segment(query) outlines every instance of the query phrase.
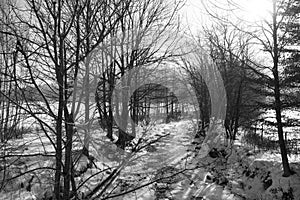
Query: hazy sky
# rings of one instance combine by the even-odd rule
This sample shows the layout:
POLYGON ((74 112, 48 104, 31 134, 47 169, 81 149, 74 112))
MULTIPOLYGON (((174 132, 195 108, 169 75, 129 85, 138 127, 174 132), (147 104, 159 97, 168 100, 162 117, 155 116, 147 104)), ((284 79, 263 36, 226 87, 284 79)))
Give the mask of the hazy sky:
MULTIPOLYGON (((194 32, 204 23, 205 24, 209 23, 209 18, 205 11, 205 5, 207 5, 212 11, 221 10, 217 7, 227 7, 227 0, 187 0, 186 4, 182 10, 182 20, 184 25, 189 25, 191 30, 194 32), (215 2, 216 4, 215 8, 213 5, 215 2), (209 2, 214 2, 210 3, 209 2)), ((268 19, 270 16, 271 4, 271 0, 230 0, 237 4, 241 9, 239 13, 235 12, 239 16, 251 22, 251 21, 255 22, 264 19, 268 19)), ((231 14, 235 16, 232 12, 231 14)))

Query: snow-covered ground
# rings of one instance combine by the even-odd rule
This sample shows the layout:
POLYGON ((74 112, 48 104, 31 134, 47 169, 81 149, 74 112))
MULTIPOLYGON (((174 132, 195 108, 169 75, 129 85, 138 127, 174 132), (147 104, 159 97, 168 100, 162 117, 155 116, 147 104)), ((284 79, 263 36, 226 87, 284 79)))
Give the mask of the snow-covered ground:
MULTIPOLYGON (((293 195, 295 200, 300 197, 300 175, 299 158, 293 154, 289 158, 292 169, 297 173, 287 178, 282 177, 282 168, 280 162, 280 155, 270 152, 253 153, 252 149, 245 146, 238 140, 231 149, 226 149, 226 157, 219 156, 215 157, 209 154, 204 157, 199 155, 202 139, 195 139, 194 130, 194 124, 188 120, 183 120, 178 122, 172 122, 168 124, 158 124, 147 130, 139 128, 137 136, 149 141, 161 137, 161 139, 143 149, 131 157, 115 183, 120 183, 121 187, 114 193, 123 192, 128 187, 135 187, 144 184, 154 182, 134 192, 112 199, 117 200, 132 200, 136 199, 143 200, 170 199, 180 200, 201 199, 219 200, 226 199, 262 199, 266 200, 281 199, 293 195)), ((99 130, 95 130, 92 135, 90 148, 98 169, 94 167, 88 169, 85 174, 76 179, 79 185, 91 175, 98 173, 101 169, 118 165, 127 154, 122 153, 115 145, 105 138, 105 134, 99 130)), ((43 181, 47 180, 51 183, 53 176, 53 171, 45 170, 38 173, 32 173, 14 182, 4 192, 0 193, 0 199, 26 200, 37 199, 38 194, 50 188, 51 184, 45 185, 43 181), (39 177, 39 179, 34 178, 31 193, 20 187, 21 183, 27 183, 31 176, 39 177)), ((26 146, 23 153, 43 153, 47 152, 51 154, 54 150, 46 137, 33 133, 28 135, 23 139, 13 140, 10 146, 22 144, 26 146)), ((38 167, 53 166, 53 158, 38 156, 31 158, 23 158, 13 165, 20 168, 27 167, 27 169, 14 170, 15 174, 38 167)), ((84 192, 98 184, 105 174, 100 174, 86 182, 86 187, 82 187, 79 191, 84 192)), ((223 145, 213 147, 219 150, 225 149, 223 145)))
MULTIPOLYGON (((285 123, 290 120, 296 120, 300 121, 300 110, 292 109, 288 110, 286 110, 282 112, 282 122, 285 123)), ((283 127, 284 133, 288 133, 287 134, 288 139, 300 139, 300 133, 299 135, 300 127, 298 126, 293 126, 289 127, 283 127)), ((275 113, 275 111, 273 110, 272 110, 265 111, 267 112, 260 117, 266 121, 274 123, 276 122, 275 113)), ((271 135, 274 140, 277 140, 278 138, 277 134, 273 134, 275 130, 275 127, 266 126, 266 124, 264 124, 266 130, 265 133, 271 135)), ((261 123, 258 123, 258 127, 256 128, 260 129, 263 128, 261 123)))

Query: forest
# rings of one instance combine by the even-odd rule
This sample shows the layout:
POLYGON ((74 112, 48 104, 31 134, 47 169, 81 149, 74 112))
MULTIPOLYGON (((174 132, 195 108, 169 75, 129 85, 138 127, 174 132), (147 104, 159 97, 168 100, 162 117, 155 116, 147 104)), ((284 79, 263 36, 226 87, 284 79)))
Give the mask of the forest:
POLYGON ((0 8, 0 200, 201 200, 300 200, 300 0, 69 0, 1 0, 0 8))

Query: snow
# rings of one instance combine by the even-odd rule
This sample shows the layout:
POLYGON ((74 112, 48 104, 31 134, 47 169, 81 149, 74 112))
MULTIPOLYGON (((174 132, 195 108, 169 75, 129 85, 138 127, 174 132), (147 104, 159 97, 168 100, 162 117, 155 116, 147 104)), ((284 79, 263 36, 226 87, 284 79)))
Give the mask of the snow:
MULTIPOLYGON (((121 164, 124 157, 129 160, 117 180, 130 185, 123 188, 137 186, 156 179, 160 171, 172 169, 163 173, 171 174, 184 169, 184 172, 171 178, 168 178, 166 182, 162 181, 147 186, 134 192, 116 199, 133 200, 131 199, 154 200, 160 196, 161 198, 186 199, 198 198, 214 200, 248 199, 279 200, 285 196, 293 194, 296 199, 300 196, 300 173, 299 156, 290 154, 289 159, 292 169, 297 173, 287 178, 282 177, 281 155, 277 153, 271 152, 254 152, 239 140, 234 143, 231 150, 219 142, 223 140, 221 131, 216 142, 217 146, 213 146, 220 150, 225 149, 228 154, 226 159, 221 157, 213 158, 209 154, 211 150, 210 144, 202 143, 203 138, 194 139, 194 123, 190 119, 166 124, 157 124, 150 127, 138 127, 137 137, 141 137, 148 142, 162 136, 160 140, 136 154, 132 155, 120 151, 105 135, 101 130, 95 130, 91 135, 90 152, 95 158, 95 164, 98 168, 88 168, 85 174, 75 179, 80 184, 94 174, 99 174, 88 181, 84 187, 80 188, 80 192, 87 192, 90 188, 94 187, 109 174, 98 173, 105 168, 110 172, 117 166, 121 164)), ((31 192, 19 188, 20 182, 27 183, 31 175, 12 183, 11 188, 0 194, 0 199, 40 199, 48 189, 51 185, 44 185, 43 182, 51 182, 53 178, 51 171, 39 171, 32 175, 39 176, 40 181, 33 184, 31 192)), ((30 133, 25 138, 11 141, 10 146, 24 144, 27 148, 22 153, 53 152, 51 145, 46 137, 35 133, 30 133), (39 145, 42 140, 45 146, 39 145)), ((54 166, 54 159, 38 157, 32 160, 25 159, 17 165, 21 166, 25 162, 27 168, 54 166)), ((89 159, 82 157, 76 169, 84 168, 89 159)))

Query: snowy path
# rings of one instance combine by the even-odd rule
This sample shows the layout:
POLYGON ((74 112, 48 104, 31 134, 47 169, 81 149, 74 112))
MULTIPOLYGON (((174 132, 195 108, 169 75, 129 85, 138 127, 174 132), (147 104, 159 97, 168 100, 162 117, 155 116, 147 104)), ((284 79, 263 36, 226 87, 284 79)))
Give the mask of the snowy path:
POLYGON ((153 152, 148 152, 148 157, 147 161, 144 165, 150 168, 155 168, 178 164, 188 154, 187 149, 191 146, 191 142, 194 137, 187 135, 187 130, 188 128, 186 123, 172 123, 170 124, 164 125, 163 134, 169 134, 168 136, 161 139, 154 147, 156 150, 153 152))
POLYGON ((170 184, 163 182, 165 181, 158 182, 156 186, 142 189, 138 198, 131 196, 127 199, 152 200, 168 199, 181 200, 200 199, 200 197, 206 197, 206 199, 215 200, 237 200, 241 198, 236 197, 227 189, 214 183, 208 183, 204 181, 207 171, 203 168, 197 168, 195 163, 197 162, 189 156, 193 147, 192 142, 194 140, 194 136, 188 128, 192 126, 186 121, 165 124, 160 128, 161 134, 170 134, 158 142, 157 142, 151 152, 147 152, 142 162, 134 163, 129 168, 133 174, 138 174, 148 172, 156 172, 161 169, 169 169, 173 167, 175 169, 171 174, 176 172, 175 170, 192 169, 186 171, 182 174, 174 178, 175 182, 170 184), (162 190, 159 195, 157 190, 162 190))

